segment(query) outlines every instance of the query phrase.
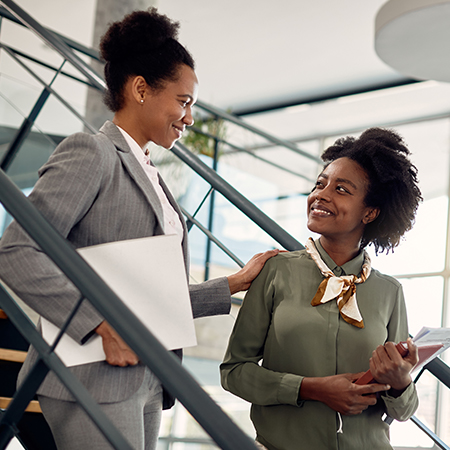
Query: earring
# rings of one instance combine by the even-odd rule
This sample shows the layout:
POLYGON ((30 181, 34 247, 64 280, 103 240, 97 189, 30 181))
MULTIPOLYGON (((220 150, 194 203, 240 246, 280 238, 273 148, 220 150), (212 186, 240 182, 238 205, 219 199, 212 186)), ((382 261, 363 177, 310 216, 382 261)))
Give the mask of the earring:
POLYGON ((140 102, 142 105, 144 103, 144 99, 141 99, 140 102))

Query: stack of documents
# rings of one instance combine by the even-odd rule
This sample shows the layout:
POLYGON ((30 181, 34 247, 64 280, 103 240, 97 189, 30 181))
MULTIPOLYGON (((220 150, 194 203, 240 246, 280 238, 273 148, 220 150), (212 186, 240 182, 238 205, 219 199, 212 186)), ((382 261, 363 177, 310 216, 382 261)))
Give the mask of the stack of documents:
MULTIPOLYGON (((168 350, 196 346, 196 338, 183 255, 179 238, 173 234, 121 241, 78 249, 79 253, 137 317, 168 350)), ((67 367, 105 360, 101 337, 96 335, 85 344, 81 346, 69 336, 65 334, 57 346, 55 351, 67 367)), ((43 317, 41 321, 43 337, 51 345, 59 332, 58 328, 43 317)))

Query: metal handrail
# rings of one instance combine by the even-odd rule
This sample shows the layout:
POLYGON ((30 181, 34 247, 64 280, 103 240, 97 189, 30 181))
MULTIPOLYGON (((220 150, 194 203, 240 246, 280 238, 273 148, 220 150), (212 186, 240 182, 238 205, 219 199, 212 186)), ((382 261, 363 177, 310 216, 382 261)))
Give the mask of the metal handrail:
POLYGON ((450 450, 450 447, 444 442, 431 430, 421 421, 415 416, 412 416, 410 420, 414 423, 433 440, 434 444, 438 446, 441 450, 450 450))
MULTIPOLYGON (((163 347, 162 352, 155 359, 165 367, 161 371, 158 365, 154 366, 150 359, 145 356, 147 351, 154 356, 158 343, 154 343, 151 338, 147 341, 151 344, 143 349, 139 344, 142 338, 142 333, 148 332, 145 328, 137 333, 139 337, 135 343, 136 333, 130 333, 128 328, 121 325, 124 316, 129 319, 135 332, 132 313, 123 306, 118 298, 112 300, 109 296, 112 292, 104 291, 105 286, 96 287, 97 280, 95 280, 96 275, 91 271, 94 276, 94 281, 88 275, 87 279, 93 284, 86 286, 82 280, 81 285, 90 292, 90 296, 101 295, 94 303, 105 317, 119 332, 141 358, 159 378, 163 377, 165 386, 183 402, 183 394, 176 394, 177 387, 176 376, 174 375, 172 390, 170 384, 161 373, 168 369, 170 375, 175 374, 177 370, 172 367, 170 362, 164 360, 167 353, 163 347), (110 306, 116 299, 120 302, 111 311, 110 306)), ((173 150, 176 155, 197 172, 227 198, 242 210, 250 218, 287 249, 292 250, 303 248, 303 246, 255 207, 238 192, 232 188, 211 169, 194 156, 183 145, 178 143, 173 150)), ((14 17, 0 7, 0 15, 10 18, 15 21, 32 29, 76 67, 89 81, 93 87, 100 90, 104 89, 103 79, 91 68, 73 54, 70 47, 89 55, 94 59, 98 59, 98 52, 75 43, 64 37, 41 26, 10 0, 1 1, 14 13, 14 17)), ((246 123, 239 118, 199 101, 197 105, 202 109, 215 116, 229 121, 262 137, 276 145, 287 148, 320 163, 319 159, 301 150, 293 143, 272 136, 246 123)), ((449 388, 450 369, 442 360, 435 360, 426 367, 435 376, 449 388)), ((223 448, 231 448, 225 444, 240 445, 230 441, 230 435, 226 434, 223 448)), ((243 445, 235 448, 254 448, 252 443, 247 447, 249 440, 245 439, 243 445)), ((77 267, 78 261, 75 265, 76 269, 72 275, 76 278, 80 267, 86 270, 84 266, 77 267)), ((201 420, 184 404, 187 408, 201 424, 201 420)), ((186 373, 182 373, 183 381, 186 385, 186 373)), ((89 265, 87 271, 82 273, 85 277, 89 272, 89 265)), ((65 255, 60 262, 67 261, 65 255)), ((217 423, 213 420, 214 424, 213 428, 217 428, 217 423)), ((211 433, 211 437, 218 442, 211 433)), ((0 201, 2 197, 0 189, 0 201)), ((71 260, 73 255, 69 253, 71 260)), ((196 381, 192 380, 195 386, 196 381)), ((200 395, 196 393, 194 397, 200 395)))
POLYGON ((426 371, 427 370, 443 384, 450 389, 450 366, 446 364, 443 360, 439 358, 435 358, 429 363, 425 367, 426 371))
MULTIPOLYGON (((16 328, 35 348, 39 352, 40 358, 30 373, 24 384, 29 380, 39 384, 51 368, 64 383, 73 396, 81 403, 87 413, 111 443, 116 445, 122 450, 133 450, 129 444, 122 435, 110 421, 82 384, 64 365, 58 356, 52 351, 37 330, 35 326, 9 295, 5 289, 0 283, 0 296, 2 308, 16 328)), ((0 418, 0 449, 5 448, 14 434, 14 425, 21 417, 23 410, 34 396, 35 390, 23 387, 16 392, 7 410, 0 418)))
POLYGON ((291 251, 303 249, 305 247, 301 244, 274 221, 264 213, 216 173, 191 152, 182 144, 177 142, 171 150, 177 156, 210 184, 215 190, 219 192, 245 214, 270 236, 286 249, 291 251))
MULTIPOLYGON (((304 248, 299 242, 244 197, 230 185, 188 150, 181 143, 177 143, 175 147, 172 151, 211 184, 220 193, 231 201, 281 245, 288 250, 296 250, 304 248)), ((43 38, 68 61, 70 62, 85 75, 94 87, 102 91, 106 88, 103 80, 99 74, 82 60, 74 55, 73 51, 57 36, 52 32, 43 27, 11 0, 0 0, 5 5, 21 23, 33 29, 39 35, 44 32, 43 38), (97 82, 101 79, 101 83, 97 82)), ((233 117, 226 113, 220 112, 226 117, 233 117)), ((249 125, 244 124, 249 129, 254 128, 249 125)), ((236 118, 236 123, 243 121, 236 118)), ((278 143, 277 138, 271 138, 278 143)))
MULTIPOLYGON (((47 30, 55 35, 71 48, 83 54, 92 58, 100 61, 100 56, 98 51, 92 48, 84 46, 84 45, 75 41, 52 30, 48 29, 47 30)), ((0 17, 3 17, 19 25, 26 27, 24 23, 18 19, 15 15, 11 14, 6 8, 0 5, 0 17)))
POLYGON ((1 1, 10 13, 14 16, 24 25, 29 29, 33 31, 51 47, 53 48, 66 59, 82 74, 89 80, 92 86, 100 90, 104 89, 106 85, 102 77, 92 68, 88 65, 79 57, 72 50, 65 42, 52 32, 41 25, 25 11, 14 2, 10 0, 1 0, 1 1))
MULTIPOLYGON (((102 77, 92 68, 85 63, 72 52, 71 48, 75 49, 88 56, 100 62, 102 62, 98 51, 81 45, 55 32, 43 27, 28 15, 24 10, 19 7, 11 0, 0 0, 6 6, 7 11, 0 7, 0 16, 11 18, 17 23, 29 27, 46 40, 46 42, 50 45, 75 66, 91 83, 93 87, 102 90, 106 87, 102 77)), ((228 121, 265 139, 275 145, 289 149, 305 157, 318 163, 322 163, 321 159, 299 148, 295 143, 282 139, 276 137, 256 127, 249 124, 239 117, 228 113, 205 102, 198 100, 196 104, 197 107, 217 117, 228 121)))
POLYGON ((67 240, 63 238, 14 184, 0 169, 0 200, 6 209, 41 248, 46 253, 99 312, 123 338, 139 357, 142 362, 163 382, 166 389, 180 401, 205 430, 221 448, 230 450, 241 449, 254 450, 255 446, 248 436, 244 434, 210 398, 194 379, 181 365, 178 359, 164 348, 135 315, 129 310, 109 287, 91 268, 75 250, 67 240))

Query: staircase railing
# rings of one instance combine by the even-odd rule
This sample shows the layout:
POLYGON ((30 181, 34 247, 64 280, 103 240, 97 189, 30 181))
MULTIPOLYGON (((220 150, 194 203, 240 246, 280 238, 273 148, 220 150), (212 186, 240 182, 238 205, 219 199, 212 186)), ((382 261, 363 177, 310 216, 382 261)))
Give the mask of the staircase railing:
MULTIPOLYGON (((179 400, 222 449, 246 449, 255 448, 254 444, 206 394, 187 371, 183 369, 178 360, 164 348, 74 250, 70 245, 41 215, 4 173, 0 170, 0 200, 6 209, 74 284, 80 290, 81 296, 78 307, 84 299, 88 299, 118 332, 136 353, 142 362, 147 365, 164 384, 167 390, 179 400)), ((0 421, 0 447, 4 448, 14 434, 15 426, 49 370, 53 370, 84 408, 114 446, 122 449, 131 448, 114 429, 84 389, 64 366, 53 351, 57 341, 50 348, 42 339, 32 324, 23 314, 3 287, 0 293, 2 306, 8 316, 39 353, 39 360, 17 392, 0 421)), ((45 37, 53 47, 83 73, 96 88, 103 89, 96 76, 89 70, 80 59, 74 58, 67 46, 63 45, 12 2, 3 2, 30 27, 45 37)), ((252 216, 264 226, 265 216, 228 185, 212 175, 206 165, 203 169, 203 176, 211 178, 225 196, 231 197, 243 204, 247 215, 252 216)), ((273 222, 270 226, 284 243, 287 248, 302 248, 296 241, 273 222)), ((23 135, 30 130, 30 126, 38 112, 27 119, 27 129, 19 133, 23 135)), ((62 331, 67 327, 77 308, 75 308, 62 331)), ((46 94, 51 93, 48 84, 43 88, 46 94)))
MULTIPOLYGON (((90 300, 150 369, 163 381, 166 388, 179 399, 222 449, 245 449, 255 448, 253 444, 228 418, 172 356, 162 346, 72 248, 45 220, 1 170, 0 175, 0 200, 11 214, 80 290, 82 297, 90 300)), ((129 448, 121 436, 117 433, 98 407, 88 396, 82 385, 71 377, 70 372, 53 352, 55 344, 50 348, 3 287, 0 292, 2 306, 15 325, 39 351, 41 357, 32 372, 33 377, 29 376, 2 417, 0 423, 0 448, 10 439, 18 419, 48 371, 53 369, 116 448, 129 448)), ((173 150, 175 154, 208 182, 211 186, 235 205, 282 246, 289 250, 301 249, 303 246, 256 207, 181 144, 177 143, 173 150)), ((30 28, 75 67, 86 78, 89 85, 101 91, 105 88, 102 77, 71 50, 76 50, 99 60, 98 53, 44 28, 12 1, 2 0, 7 9, 0 8, 0 15, 30 28)), ((216 117, 221 118, 252 132, 277 146, 281 146, 315 161, 319 160, 292 143, 272 136, 246 123, 240 119, 200 101, 198 107, 216 117)), ((51 94, 57 96, 49 84, 39 80, 44 87, 44 91, 17 138, 15 147, 6 154, 2 163, 6 168, 14 158, 22 140, 46 99, 51 94)), ((425 367, 446 386, 450 389, 450 368, 438 358, 425 367)), ((441 449, 450 449, 436 435, 417 419, 412 419, 441 449)), ((185 212, 189 222, 194 223, 213 240, 211 232, 196 221, 195 216, 185 212)), ((3 45, 4 49, 13 57, 19 52, 3 45)), ((230 256, 241 266, 241 260, 229 252, 230 256)), ((55 68, 55 73, 63 73, 61 68, 55 68)), ((31 60, 29 55, 22 55, 31 60)))
MULTIPOLYGON (((82 298, 65 325, 66 328, 84 298, 88 299, 138 355, 140 360, 162 381, 167 390, 179 400, 221 448, 232 450, 238 448, 250 450, 256 448, 251 441, 209 397, 173 355, 164 348, 161 344, 121 301, 117 296, 90 267, 73 248, 46 220, 4 173, 0 170, 0 199, 4 206, 42 249, 66 275, 80 291, 82 298)), ((12 437, 12 431, 47 373, 49 369, 53 370, 64 384, 69 389, 114 446, 119 449, 131 448, 111 430, 99 408, 94 406, 94 402, 80 384, 65 367, 53 351, 56 343, 50 348, 45 343, 33 326, 20 315, 20 311, 13 301, 8 301, 4 290, 2 290, 2 305, 14 324, 39 353, 39 360, 15 395, 0 423, 0 444, 5 445, 12 437)))

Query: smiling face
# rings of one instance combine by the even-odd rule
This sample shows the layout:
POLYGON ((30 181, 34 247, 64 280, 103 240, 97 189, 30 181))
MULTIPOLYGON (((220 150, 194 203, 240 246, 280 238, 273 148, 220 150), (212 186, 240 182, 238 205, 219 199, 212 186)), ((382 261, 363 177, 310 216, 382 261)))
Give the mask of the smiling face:
POLYGON ((198 92, 198 81, 195 72, 188 66, 183 64, 180 67, 178 80, 174 81, 167 81, 163 88, 155 90, 146 85, 145 93, 141 94, 141 98, 143 101, 140 105, 140 112, 138 116, 138 132, 141 145, 151 141, 158 145, 168 149, 172 147, 177 140, 181 138, 186 126, 191 126, 194 122, 192 112, 192 107, 197 100, 198 92))
POLYGON ((307 226, 312 231, 320 234, 328 240, 347 244, 351 246, 359 245, 365 226, 376 218, 379 210, 375 208, 366 206, 365 201, 369 181, 365 171, 359 164, 348 158, 344 157, 336 160, 329 164, 319 176, 315 186, 308 198, 308 208, 307 212, 308 218, 307 226))

